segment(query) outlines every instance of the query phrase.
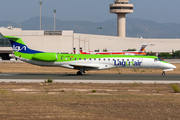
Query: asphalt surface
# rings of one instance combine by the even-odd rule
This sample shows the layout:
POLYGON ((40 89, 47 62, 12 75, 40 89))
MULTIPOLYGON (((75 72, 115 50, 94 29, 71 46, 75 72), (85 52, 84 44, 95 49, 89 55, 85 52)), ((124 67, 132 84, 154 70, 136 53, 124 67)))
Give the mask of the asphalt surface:
POLYGON ((64 80, 68 79, 77 80, 169 80, 179 80, 180 82, 180 75, 168 75, 168 74, 164 76, 160 75, 144 74, 85 74, 81 75, 71 74, 34 74, 28 73, 30 74, 16 73, 1 73, 0 75, 0 79, 59 79, 64 80))
POLYGON ((165 83, 180 83, 180 75, 168 75, 168 74, 165 76, 160 75, 142 74, 86 74, 82 75, 70 74, 32 74, 14 73, 1 73, 0 76, 0 82, 10 82, 14 81, 19 82, 43 82, 44 80, 51 79, 55 81, 56 82, 75 83, 83 82, 86 83, 92 82, 93 83, 121 83, 119 82, 126 83, 140 82, 147 83, 152 83, 156 82, 165 83))

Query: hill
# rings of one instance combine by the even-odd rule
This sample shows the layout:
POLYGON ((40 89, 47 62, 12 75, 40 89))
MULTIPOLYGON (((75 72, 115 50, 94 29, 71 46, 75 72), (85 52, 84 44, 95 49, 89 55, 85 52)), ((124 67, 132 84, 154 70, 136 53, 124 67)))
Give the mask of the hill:
MULTIPOLYGON (((127 18, 127 25, 126 23, 127 28, 126 31, 127 35, 125 36, 130 37, 134 37, 153 38, 180 38, 180 24, 170 23, 162 23, 164 24, 154 22, 149 20, 145 20, 134 18, 127 18)), ((117 34, 117 20, 115 19, 108 20, 103 22, 93 23, 95 22, 83 21, 63 21, 59 19, 56 19, 56 30, 72 30, 76 33, 93 34, 99 34, 99 29, 98 31, 97 27, 102 27, 101 31, 100 32, 101 35, 109 35, 116 36, 117 34)), ((8 27, 6 26, 11 25, 14 27, 19 27, 21 24, 22 29, 25 30, 39 30, 39 17, 34 17, 30 19, 22 22, 21 23, 17 23, 9 21, 4 21, 0 22, 0 26, 3 26, 8 27)), ((52 18, 42 16, 42 30, 53 30, 54 28, 54 19, 52 18)))

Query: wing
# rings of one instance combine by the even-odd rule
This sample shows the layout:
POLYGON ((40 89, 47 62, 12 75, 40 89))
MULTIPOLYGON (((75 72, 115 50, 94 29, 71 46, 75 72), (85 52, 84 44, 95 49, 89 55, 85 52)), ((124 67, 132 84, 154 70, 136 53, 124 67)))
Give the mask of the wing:
POLYGON ((83 69, 87 71, 90 70, 98 70, 99 68, 99 66, 98 65, 94 65, 90 64, 92 65, 84 64, 71 64, 69 65, 75 68, 73 69, 79 69, 77 70, 83 69))

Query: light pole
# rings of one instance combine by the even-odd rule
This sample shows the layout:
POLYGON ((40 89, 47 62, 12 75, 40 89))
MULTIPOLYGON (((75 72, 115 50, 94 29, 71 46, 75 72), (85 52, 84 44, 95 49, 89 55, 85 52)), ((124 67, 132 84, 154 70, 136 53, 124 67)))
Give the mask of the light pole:
POLYGON ((41 29, 41 9, 42 1, 39 1, 40 7, 40 31, 41 29))
POLYGON ((54 10, 54 32, 55 30, 55 16, 56 10, 54 10))
POLYGON ((100 29, 102 29, 102 27, 97 27, 98 30, 99 28, 99 36, 100 34, 100 29))

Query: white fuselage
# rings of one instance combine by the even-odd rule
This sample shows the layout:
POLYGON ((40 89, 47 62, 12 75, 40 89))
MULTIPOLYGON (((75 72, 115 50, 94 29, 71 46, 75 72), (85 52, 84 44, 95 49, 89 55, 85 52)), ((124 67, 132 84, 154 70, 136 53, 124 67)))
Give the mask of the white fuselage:
POLYGON ((37 65, 42 66, 66 67, 65 68, 77 69, 73 66, 78 66, 85 67, 87 71, 88 70, 93 70, 95 69, 100 70, 114 68, 137 68, 154 69, 162 69, 165 71, 174 70, 172 69, 176 68, 175 66, 169 63, 164 62, 160 61, 157 61, 153 59, 147 58, 105 58, 85 59, 72 61, 54 62, 49 62, 41 61, 31 60, 22 58, 18 58, 21 60, 25 62, 26 62, 37 65))

